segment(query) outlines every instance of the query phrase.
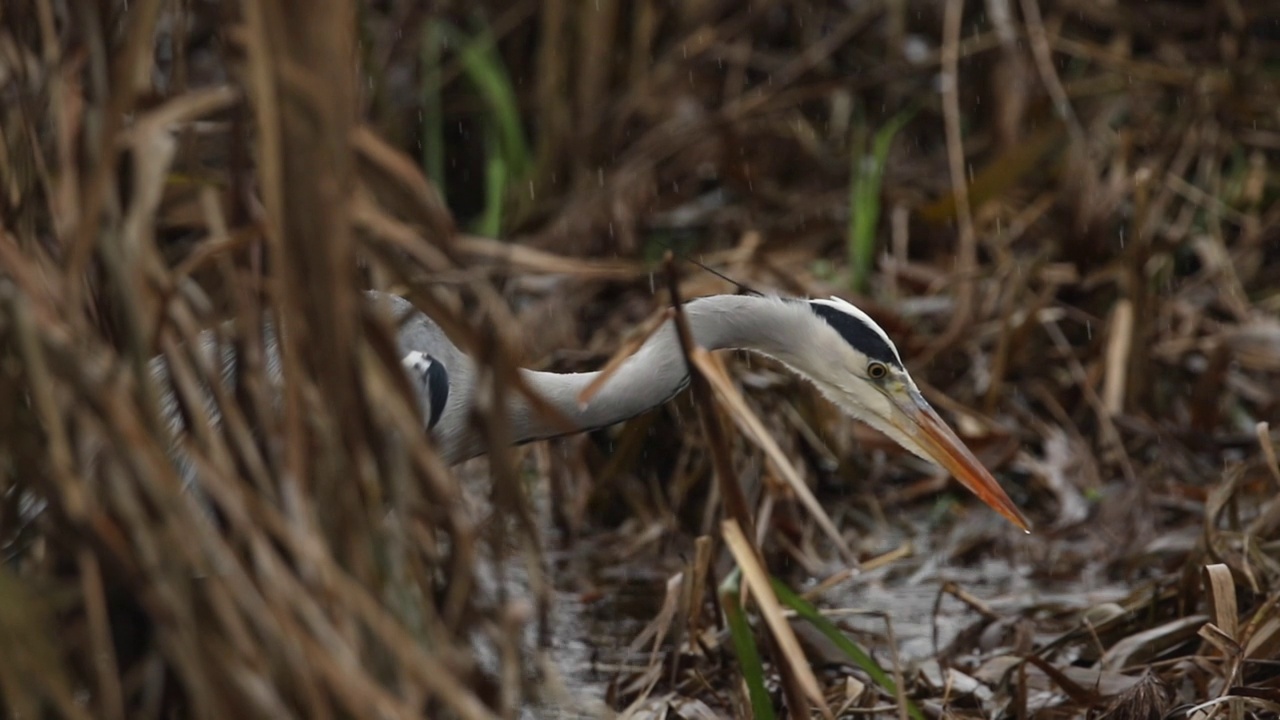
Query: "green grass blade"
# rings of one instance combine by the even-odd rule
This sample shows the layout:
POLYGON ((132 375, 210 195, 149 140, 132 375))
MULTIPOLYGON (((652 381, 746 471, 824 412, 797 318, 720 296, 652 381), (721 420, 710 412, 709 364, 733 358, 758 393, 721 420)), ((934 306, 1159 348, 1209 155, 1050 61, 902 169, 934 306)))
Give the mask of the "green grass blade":
POLYGON ((721 584, 718 591, 736 656, 747 688, 754 720, 774 720, 775 716, 772 701, 765 684, 763 665, 755 642, 753 633, 744 611, 739 603, 740 571, 735 569, 721 584))
MULTIPOLYGON (((790 608, 816 628, 839 648, 852 662, 863 670, 879 685, 896 696, 898 692, 896 684, 874 659, 864 651, 833 623, 819 612, 814 606, 794 592, 776 578, 770 578, 773 588, 780 602, 790 608)), ((923 714, 910 700, 906 700, 908 712, 914 720, 924 720, 923 714)))
POLYGON ((530 165, 530 153, 523 133, 516 96, 508 74, 491 38, 485 32, 462 45, 458 53, 465 73, 480 94, 498 131, 499 144, 513 182, 524 178, 530 165))
POLYGON ((507 194, 509 170, 505 155, 496 149, 497 141, 497 130, 491 123, 485 123, 485 141, 487 152, 485 179, 485 203, 483 212, 474 225, 476 232, 483 236, 496 238, 501 234, 504 209, 507 194))
POLYGON ((421 131, 422 158, 423 166, 429 178, 434 182, 442 196, 446 193, 444 121, 442 94, 443 78, 442 74, 443 52, 446 41, 446 29, 438 22, 427 22, 421 53, 422 79, 421 99, 423 110, 421 131))
POLYGON ((512 83, 491 36, 487 31, 468 38, 452 24, 440 21, 431 25, 424 53, 424 70, 435 68, 434 83, 431 72, 424 72, 424 104, 428 106, 424 116, 424 161, 428 174, 443 179, 445 165, 442 114, 431 118, 432 102, 439 114, 440 81, 439 76, 439 52, 446 43, 454 47, 464 76, 477 93, 485 109, 483 128, 485 144, 485 203, 483 211, 473 224, 476 232, 492 237, 501 236, 505 213, 512 186, 527 179, 532 158, 524 135, 516 96, 512 83))
POLYGON ((864 152, 861 127, 856 127, 851 149, 850 217, 847 230, 848 257, 851 268, 851 290, 865 294, 869 283, 876 250, 876 233, 880 212, 880 197, 884 170, 893 139, 915 113, 915 108, 901 111, 873 136, 870 152, 864 152))

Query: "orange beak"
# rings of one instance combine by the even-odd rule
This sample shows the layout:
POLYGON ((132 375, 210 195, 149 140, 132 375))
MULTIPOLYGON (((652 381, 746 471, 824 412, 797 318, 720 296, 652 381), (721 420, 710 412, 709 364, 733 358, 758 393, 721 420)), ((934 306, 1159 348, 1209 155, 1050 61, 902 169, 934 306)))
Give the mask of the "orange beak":
POLYGON ((1030 524, 990 473, 937 414, 916 389, 912 388, 905 394, 889 393, 899 413, 893 425, 918 445, 912 450, 944 468, 979 498, 1023 531, 1030 533, 1030 524))

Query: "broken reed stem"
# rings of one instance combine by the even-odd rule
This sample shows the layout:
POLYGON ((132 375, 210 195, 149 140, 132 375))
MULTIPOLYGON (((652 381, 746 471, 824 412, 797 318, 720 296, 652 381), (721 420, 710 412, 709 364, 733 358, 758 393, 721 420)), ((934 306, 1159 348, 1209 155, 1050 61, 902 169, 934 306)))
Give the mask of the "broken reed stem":
POLYGON ((1125 407, 1127 381, 1129 377, 1129 361, 1133 340, 1134 321, 1133 304, 1129 299, 1119 299, 1113 309, 1108 327, 1108 341, 1106 347, 1103 388, 1101 400, 1104 411, 1111 417, 1120 415, 1125 407))
MULTIPOLYGON (((734 473, 726 435, 717 414, 713 392, 707 380, 701 373, 693 359, 696 346, 683 311, 678 276, 672 251, 665 252, 664 261, 677 331, 688 374, 697 414, 706 435, 713 463, 717 485, 720 490, 728 517, 734 519, 748 538, 755 538, 754 524, 748 501, 734 473)), ((752 543, 753 550, 759 557, 759 548, 752 543)))
POLYGON ((692 356, 694 362, 716 396, 718 402, 727 412, 734 424, 763 451, 776 472, 791 489, 831 541, 846 563, 853 567, 858 567, 858 559, 816 497, 763 423, 750 408, 745 399, 731 380, 718 359, 702 348, 696 348, 692 356))
MULTIPOLYGON (((678 334, 688 373, 696 410, 709 443, 717 483, 730 521, 722 527, 741 536, 741 546, 734 554, 750 554, 751 565, 763 572, 764 560, 759 548, 751 538, 756 537, 755 527, 746 497, 734 473, 726 436, 716 410, 718 406, 709 381, 695 360, 696 355, 706 351, 695 344, 683 312, 678 277, 672 252, 667 250, 664 260, 678 334)), ((796 658, 798 650, 793 634, 788 642, 778 634, 784 631, 774 626, 774 636, 782 646, 770 644, 788 701, 796 716, 807 715, 810 701, 826 716, 830 714, 823 701, 811 671, 801 652, 799 665, 787 660, 796 658)), ((770 601, 778 607, 766 577, 761 588, 754 589, 761 607, 770 601)))
POLYGON ((349 195, 354 183, 354 162, 350 140, 355 124, 355 8, 352 0, 337 0, 316 5, 306 0, 291 0, 266 8, 264 18, 274 70, 268 90, 278 107, 278 154, 271 155, 264 146, 262 166, 276 166, 282 184, 276 209, 281 233, 268 238, 276 263, 281 314, 278 331, 286 387, 297 387, 300 377, 311 378, 326 400, 341 410, 335 426, 317 427, 304 419, 304 399, 295 392, 287 393, 292 445, 290 469, 299 478, 312 477, 316 489, 336 500, 351 497, 351 488, 374 489, 369 464, 359 457, 369 445, 367 415, 357 379, 355 354, 348 351, 359 338, 354 250, 349 195), (335 452, 313 450, 346 445, 354 457, 335 452))
POLYGON ((721 526, 723 539, 742 572, 742 576, 770 632, 768 636, 774 641, 768 644, 778 670, 783 676, 783 683, 792 717, 807 717, 809 713, 805 706, 810 703, 825 717, 831 717, 821 690, 790 623, 772 587, 767 570, 754 543, 733 519, 726 519, 721 526))

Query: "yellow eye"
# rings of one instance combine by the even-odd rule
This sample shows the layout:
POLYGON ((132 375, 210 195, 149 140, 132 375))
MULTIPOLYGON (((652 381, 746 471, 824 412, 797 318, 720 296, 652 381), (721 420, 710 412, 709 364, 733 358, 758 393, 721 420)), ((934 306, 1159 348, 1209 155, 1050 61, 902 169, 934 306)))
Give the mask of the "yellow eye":
POLYGON ((888 369, 885 364, 878 362, 873 362, 868 365, 867 372, 869 377, 874 380, 882 379, 888 375, 888 369))

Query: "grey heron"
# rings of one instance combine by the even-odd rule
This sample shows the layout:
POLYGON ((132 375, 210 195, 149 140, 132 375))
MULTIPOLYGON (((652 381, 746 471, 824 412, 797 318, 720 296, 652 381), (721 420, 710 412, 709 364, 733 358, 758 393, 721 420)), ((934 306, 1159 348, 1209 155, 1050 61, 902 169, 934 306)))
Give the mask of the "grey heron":
MULTIPOLYGON (((708 349, 744 349, 776 359, 817 387, 822 394, 849 415, 874 427, 914 454, 950 472, 962 484, 1020 529, 1029 530, 1028 522, 993 477, 928 403, 907 371, 893 342, 881 327, 860 309, 842 299, 807 299, 752 295, 716 295, 695 299, 683 306, 694 342, 708 349)), ((528 400, 513 392, 507 409, 514 440, 524 442, 599 428, 631 418, 672 399, 688 382, 688 370, 673 320, 669 319, 609 376, 586 405, 579 403, 581 392, 596 380, 600 372, 562 373, 522 370, 524 382, 572 425, 568 427, 534 410, 528 400)), ((483 453, 485 443, 468 418, 475 395, 475 367, 432 320, 403 298, 381 293, 369 294, 397 319, 403 363, 418 394, 428 431, 447 462, 456 463, 483 453)))

